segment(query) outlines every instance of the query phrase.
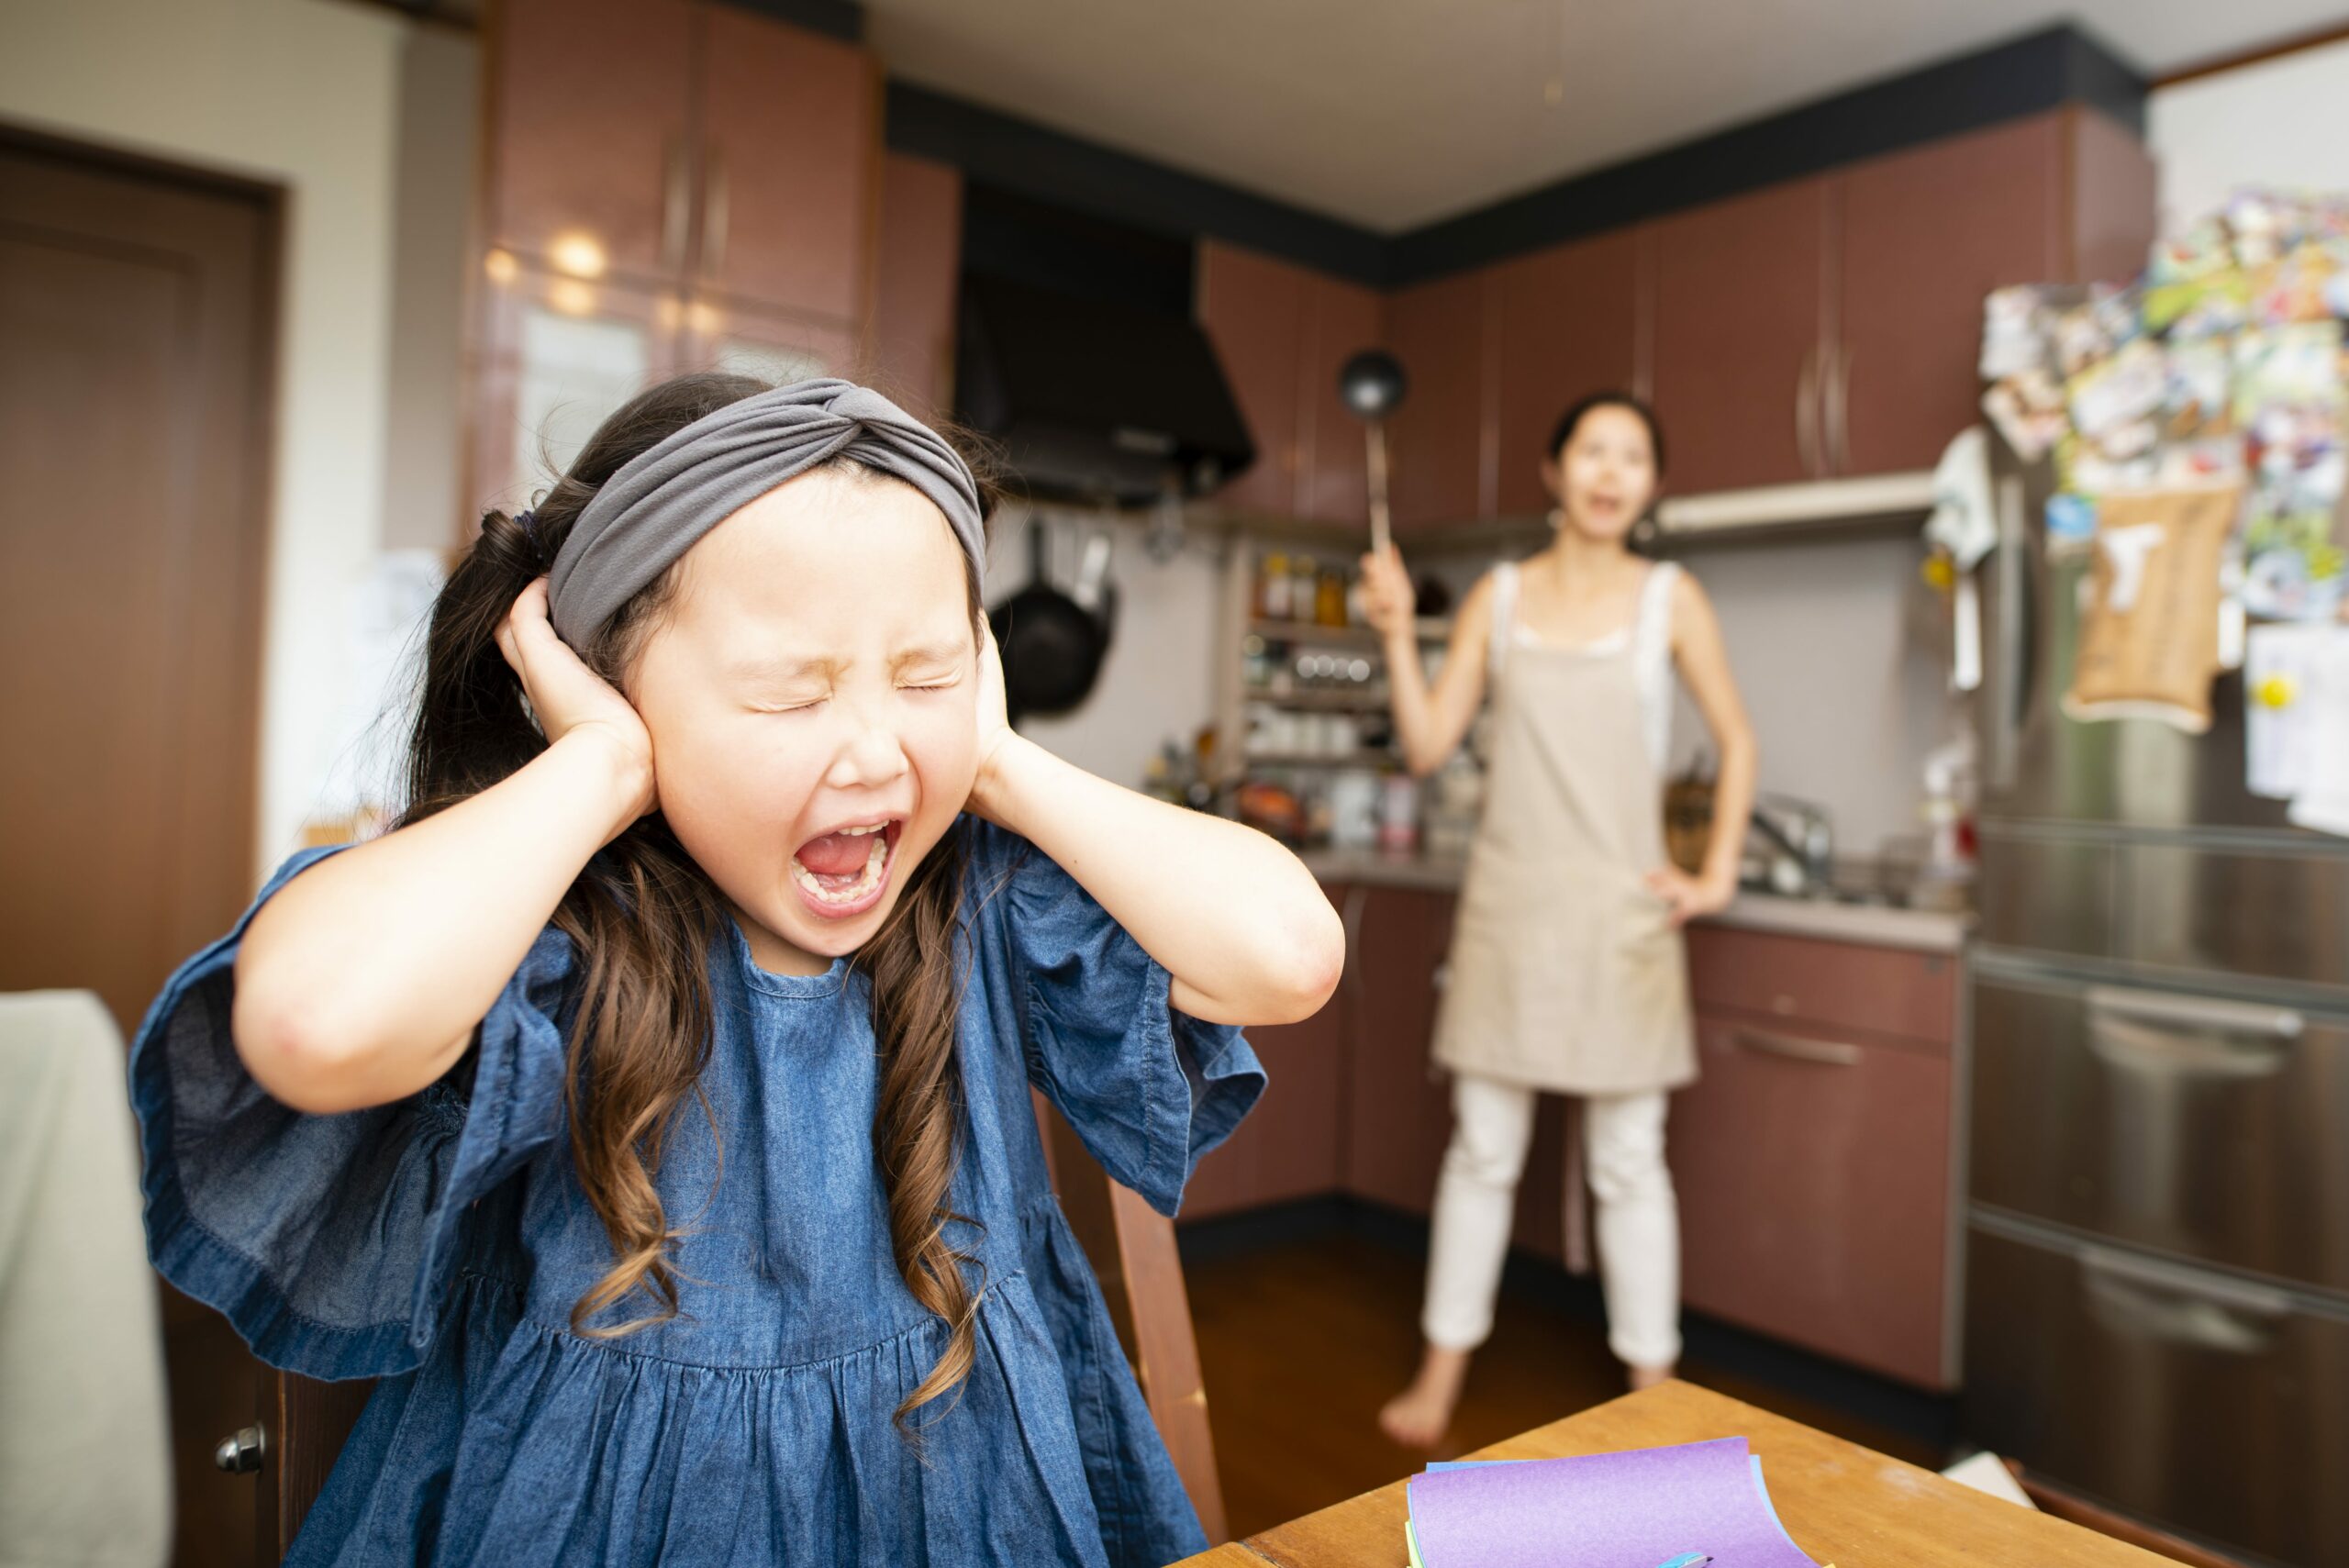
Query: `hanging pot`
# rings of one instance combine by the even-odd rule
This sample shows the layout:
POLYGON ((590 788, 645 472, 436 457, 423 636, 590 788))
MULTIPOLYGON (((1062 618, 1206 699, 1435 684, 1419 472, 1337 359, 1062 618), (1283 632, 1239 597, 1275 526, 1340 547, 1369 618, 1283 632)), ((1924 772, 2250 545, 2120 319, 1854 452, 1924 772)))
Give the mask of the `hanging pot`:
POLYGON ((1016 725, 1024 716, 1063 714, 1081 705, 1094 687, 1113 633, 1116 604, 1115 587, 1107 580, 1112 541, 1106 533, 1095 533, 1087 541, 1078 578, 1071 592, 1063 592, 1051 579, 1046 526, 1039 519, 1030 526, 1030 583, 990 611, 990 621, 1002 658, 1008 718, 1016 725))

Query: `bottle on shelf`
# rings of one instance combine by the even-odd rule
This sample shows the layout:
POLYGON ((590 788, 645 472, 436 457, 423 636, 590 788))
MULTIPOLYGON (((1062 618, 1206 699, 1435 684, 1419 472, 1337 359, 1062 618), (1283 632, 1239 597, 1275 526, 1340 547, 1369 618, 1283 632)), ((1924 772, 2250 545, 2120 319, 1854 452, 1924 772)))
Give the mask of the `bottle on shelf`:
POLYGON ((1292 581, 1287 558, 1277 551, 1260 556, 1256 599, 1256 614, 1261 620, 1282 621, 1291 618, 1291 599, 1292 581))

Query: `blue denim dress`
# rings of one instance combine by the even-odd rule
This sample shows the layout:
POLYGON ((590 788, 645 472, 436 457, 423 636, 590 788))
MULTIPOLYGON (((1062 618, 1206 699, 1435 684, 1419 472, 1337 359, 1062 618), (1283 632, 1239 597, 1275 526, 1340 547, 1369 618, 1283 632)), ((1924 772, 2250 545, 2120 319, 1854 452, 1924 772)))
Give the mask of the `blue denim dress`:
MULTIPOLYGON (((130 1059, 153 1260, 176 1286, 222 1310, 262 1360, 315 1377, 383 1379, 286 1561, 295 1564, 790 1564, 1160 1563, 1204 1547, 1199 1528, 1119 1349, 1093 1276, 1050 1191, 1029 1089, 1041 1088, 1109 1172, 1171 1215, 1196 1160, 1227 1135, 1263 1091, 1264 1072, 1238 1030, 1192 1021, 1169 1006, 1169 976, 1059 867, 1015 836, 965 818, 968 973, 956 1037, 965 1120, 950 1205, 976 1222, 950 1229, 979 1292, 976 1363, 958 1393, 916 1412, 923 1440, 908 1444, 891 1415, 939 1357, 946 1334, 897 1274, 872 1142, 877 1062, 865 980, 844 962, 804 979, 762 972, 729 922, 710 962, 718 1029, 698 1107, 679 1116, 657 1180, 677 1243, 683 1316, 613 1340, 572 1332, 572 1306, 611 1267, 611 1245, 575 1178, 564 1122, 565 1040, 577 1002, 568 939, 546 930, 484 1020, 466 1064, 413 1099, 344 1115, 304 1116, 274 1102, 241 1069, 229 1031, 233 962, 245 924, 184 964, 150 1011, 130 1059)), ((260 898, 328 851, 290 860, 260 898)))

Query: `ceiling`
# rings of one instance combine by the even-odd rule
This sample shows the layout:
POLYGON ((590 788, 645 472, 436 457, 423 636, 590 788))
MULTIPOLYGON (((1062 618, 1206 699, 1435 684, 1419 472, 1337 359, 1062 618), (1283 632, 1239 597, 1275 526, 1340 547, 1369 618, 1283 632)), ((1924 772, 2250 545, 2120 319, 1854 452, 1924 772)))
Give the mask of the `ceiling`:
POLYGON ((1473 209, 1510 195, 2069 19, 2146 75, 2338 22, 2343 0, 2076 0, 2068 7, 2019 0, 864 0, 869 40, 893 75, 1097 142, 1389 234, 1473 209))

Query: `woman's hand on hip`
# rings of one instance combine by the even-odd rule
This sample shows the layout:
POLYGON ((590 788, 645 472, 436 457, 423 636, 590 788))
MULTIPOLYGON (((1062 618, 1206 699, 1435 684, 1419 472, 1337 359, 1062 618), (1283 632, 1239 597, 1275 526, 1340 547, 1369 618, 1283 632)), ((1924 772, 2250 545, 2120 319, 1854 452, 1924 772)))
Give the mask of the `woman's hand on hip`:
POLYGON ((1734 884, 1713 877, 1693 877, 1675 866, 1668 865, 1649 873, 1645 880, 1648 888, 1666 904, 1673 927, 1684 927, 1688 921, 1723 910, 1734 899, 1736 890, 1734 884))
POLYGON ((623 695, 588 667, 552 628, 549 617, 548 581, 542 577, 532 582, 518 598, 495 636, 500 651, 519 679, 550 746, 570 738, 603 742, 634 806, 621 827, 655 809, 657 797, 651 737, 643 720, 623 695))

